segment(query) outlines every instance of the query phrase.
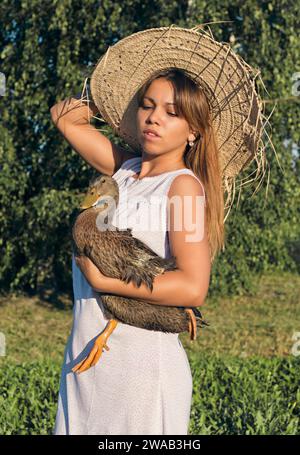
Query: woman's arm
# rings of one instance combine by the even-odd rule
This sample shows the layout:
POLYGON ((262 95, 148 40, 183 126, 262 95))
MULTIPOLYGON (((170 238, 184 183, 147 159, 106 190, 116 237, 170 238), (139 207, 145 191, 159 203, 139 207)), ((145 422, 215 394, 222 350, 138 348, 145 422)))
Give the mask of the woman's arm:
POLYGON ((135 156, 124 148, 113 142, 109 139, 90 123, 90 119, 99 112, 94 102, 90 101, 88 106, 86 100, 81 101, 75 96, 61 101, 51 107, 50 111, 52 121, 57 128, 74 150, 89 164, 99 172, 109 175, 113 175, 120 167, 124 161, 135 156))
MULTIPOLYGON (((178 270, 165 272, 154 279, 152 292, 143 284, 138 288, 131 282, 127 284, 121 280, 104 276, 90 260, 83 258, 75 259, 92 287, 98 292, 109 293, 132 298, 136 298, 149 301, 159 305, 184 306, 190 307, 203 305, 209 286, 211 262, 208 242, 206 234, 205 213, 201 208, 203 192, 201 185, 192 175, 180 175, 173 180, 168 195, 170 199, 174 196, 180 197, 182 210, 174 210, 174 204, 170 204, 169 240, 171 252, 176 258, 178 270)), ((180 203, 178 198, 176 203, 180 203)))
MULTIPOLYGON (((181 306, 191 307, 194 306, 200 306, 202 303, 199 299, 195 288, 192 281, 180 270, 168 271, 154 278, 152 292, 144 283, 138 288, 131 282, 127 284, 121 280, 112 278, 106 278, 101 284, 102 292, 108 292, 122 296, 141 299, 158 305, 181 306)), ((94 289, 100 291, 96 286, 94 289)))
POLYGON ((75 262, 79 267, 92 288, 97 292, 114 294, 131 298, 136 298, 157 304, 175 306, 201 306, 193 284, 183 272, 179 270, 165 272, 165 273, 154 278, 153 289, 152 293, 144 283, 139 288, 131 282, 127 284, 121 280, 104 276, 90 259, 84 256, 79 257, 75 256, 75 262))

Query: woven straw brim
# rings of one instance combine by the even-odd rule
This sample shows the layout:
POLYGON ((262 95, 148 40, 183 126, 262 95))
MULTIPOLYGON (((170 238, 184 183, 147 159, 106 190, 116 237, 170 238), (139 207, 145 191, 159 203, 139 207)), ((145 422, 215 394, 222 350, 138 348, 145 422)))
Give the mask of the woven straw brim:
POLYGON ((91 77, 91 91, 92 97, 101 115, 128 144, 139 154, 141 153, 136 131, 137 91, 154 71, 170 67, 183 68, 192 79, 203 87, 209 101, 212 114, 212 120, 220 153, 221 170, 228 176, 236 176, 254 156, 262 130, 259 100, 251 77, 253 70, 234 53, 228 45, 213 40, 206 33, 177 27, 162 27, 138 32, 121 40, 106 51, 97 64, 91 77))

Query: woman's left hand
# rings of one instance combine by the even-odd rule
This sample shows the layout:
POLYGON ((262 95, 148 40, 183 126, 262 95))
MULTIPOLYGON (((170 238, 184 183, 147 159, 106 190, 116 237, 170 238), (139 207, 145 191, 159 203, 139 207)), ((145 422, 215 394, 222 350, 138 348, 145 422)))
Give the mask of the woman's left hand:
POLYGON ((95 288, 95 290, 100 291, 104 291, 104 285, 106 281, 107 277, 101 273, 99 269, 96 266, 88 257, 84 256, 75 256, 75 261, 89 283, 91 287, 95 288))

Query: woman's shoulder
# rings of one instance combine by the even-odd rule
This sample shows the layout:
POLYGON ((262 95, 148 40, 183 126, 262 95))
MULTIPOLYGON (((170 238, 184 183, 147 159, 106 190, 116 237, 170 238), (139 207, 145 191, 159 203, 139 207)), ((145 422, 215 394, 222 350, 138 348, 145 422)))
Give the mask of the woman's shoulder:
POLYGON ((171 181, 168 192, 168 197, 170 198, 175 195, 178 194, 184 195, 190 193, 196 194, 205 198, 205 189, 203 184, 200 178, 190 169, 186 168, 181 170, 183 171, 174 176, 171 181))

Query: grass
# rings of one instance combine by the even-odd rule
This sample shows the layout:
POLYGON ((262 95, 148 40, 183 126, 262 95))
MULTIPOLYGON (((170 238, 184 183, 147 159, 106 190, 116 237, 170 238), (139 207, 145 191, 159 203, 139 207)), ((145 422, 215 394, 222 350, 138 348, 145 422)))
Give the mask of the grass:
MULTIPOLYGON (((296 354, 292 352, 292 346, 297 343, 293 336, 300 332, 300 277, 286 273, 265 275, 260 281, 257 296, 207 299, 201 310, 205 319, 210 322, 210 326, 199 330, 197 340, 191 343, 187 332, 179 336, 189 356, 193 379, 193 401, 189 434, 300 434, 300 400, 299 377, 300 348, 295 349, 296 354)), ((5 336, 6 352, 0 359, 1 372, 0 379, 0 405, 4 412, 0 416, 0 434, 51 434, 56 414, 60 372, 66 343, 71 331, 73 316, 73 303, 68 296, 61 295, 50 303, 49 299, 21 297, 0 298, 0 331, 5 336)))
POLYGON ((187 334, 182 334, 186 350, 196 354, 203 351, 220 356, 226 354, 231 356, 242 357, 260 356, 264 357, 289 356, 294 342, 292 338, 295 332, 300 332, 300 276, 285 273, 278 275, 274 274, 266 275, 260 280, 258 294, 254 297, 245 296, 211 300, 207 300, 201 309, 204 318, 208 320, 211 325, 198 332, 198 338, 194 344, 189 341, 187 334))
MULTIPOLYGON (((259 291, 255 297, 239 297, 216 299, 207 299, 201 310, 204 318, 210 322, 210 326, 198 331, 197 341, 191 342, 187 333, 180 334, 180 338, 189 356, 204 353, 217 356, 228 355, 238 357, 263 356, 261 357, 289 356, 294 342, 292 338, 295 332, 300 332, 300 277, 286 273, 265 275, 259 283, 259 291)), ((69 297, 60 296, 60 305, 56 306, 45 300, 37 298, 20 297, 0 298, 0 331, 5 335, 6 349, 6 356, 0 357, 0 363, 5 358, 11 362, 17 363, 35 360, 51 359, 57 362, 62 362, 65 345, 71 330, 73 316, 72 312, 73 304, 69 297)))

